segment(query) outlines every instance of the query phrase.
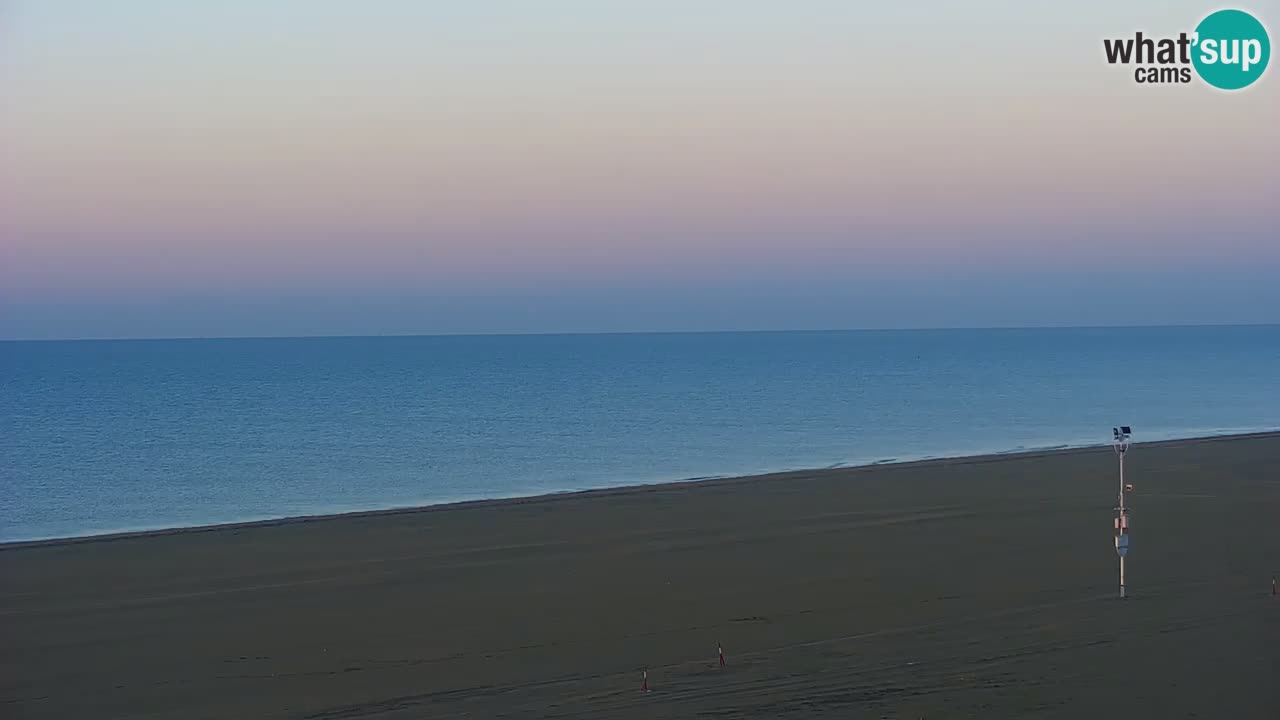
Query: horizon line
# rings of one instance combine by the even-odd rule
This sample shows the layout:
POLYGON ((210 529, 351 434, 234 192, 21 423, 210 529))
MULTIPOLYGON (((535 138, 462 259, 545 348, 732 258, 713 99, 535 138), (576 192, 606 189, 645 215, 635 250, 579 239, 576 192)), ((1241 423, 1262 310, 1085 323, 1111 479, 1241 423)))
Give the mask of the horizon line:
POLYGON ((1280 322, 1261 322, 1257 323, 1191 323, 1048 325, 935 326, 901 327, 760 328, 750 329, 662 330, 610 331, 484 332, 344 334, 216 335, 202 336, 194 335, 105 337, 101 336, 50 338, 13 337, 0 339, 0 343, 116 342, 198 341, 213 340, 269 340, 410 338, 541 337, 738 334, 836 333, 845 332, 928 332, 996 330, 1044 330, 1204 328, 1280 327, 1280 322))

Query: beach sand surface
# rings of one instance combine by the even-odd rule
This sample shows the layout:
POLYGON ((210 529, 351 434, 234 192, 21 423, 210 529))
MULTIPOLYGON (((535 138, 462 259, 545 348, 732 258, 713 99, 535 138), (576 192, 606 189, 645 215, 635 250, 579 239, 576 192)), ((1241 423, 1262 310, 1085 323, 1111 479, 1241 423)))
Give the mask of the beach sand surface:
POLYGON ((0 717, 9 718, 524 718, 797 718, 818 716, 859 718, 1280 718, 1280 597, 1271 596, 1272 575, 1280 571, 1280 436, 1137 444, 1128 455, 1133 546, 1129 564, 1130 599, 1117 600, 1117 560, 1111 539, 1117 460, 1109 448, 947 460, 622 489, 509 501, 0 548, 0 717), (650 692, 639 691, 646 669, 650 692))

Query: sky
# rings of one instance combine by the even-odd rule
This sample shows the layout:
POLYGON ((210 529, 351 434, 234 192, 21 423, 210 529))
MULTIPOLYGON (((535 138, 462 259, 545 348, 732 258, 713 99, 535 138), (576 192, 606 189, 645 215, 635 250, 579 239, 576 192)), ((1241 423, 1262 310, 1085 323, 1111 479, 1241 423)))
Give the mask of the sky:
MULTIPOLYGON (((1280 321, 1280 68, 1242 92, 1226 93, 1201 84, 1145 86, 1103 59, 1102 38, 1186 32, 1216 6, 1195 2, 930 2, 896 3, 714 1, 334 2, 323 0, 223 0, 219 2, 0 0, 0 339, 52 338, 1257 323, 1280 321)), ((1280 2, 1248 5, 1277 35, 1280 2)))

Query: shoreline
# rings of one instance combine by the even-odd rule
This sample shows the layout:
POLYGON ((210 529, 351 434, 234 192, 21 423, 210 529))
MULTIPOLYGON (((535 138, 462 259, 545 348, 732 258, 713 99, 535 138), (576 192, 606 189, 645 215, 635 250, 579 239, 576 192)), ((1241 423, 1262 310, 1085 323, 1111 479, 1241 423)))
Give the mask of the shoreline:
MULTIPOLYGON (((780 481, 802 477, 812 479, 835 473, 847 474, 894 468, 982 464, 1010 458, 1032 459, 1041 457, 1079 454, 1109 447, 1109 442, 1085 445, 1063 445, 973 454, 900 460, 891 458, 860 464, 839 464, 832 466, 772 471, 741 475, 709 476, 573 490, 553 491, 528 495, 469 499, 418 505, 275 517, 195 525, 149 528, 23 540, 0 541, 0 552, 27 548, 100 543, 152 537, 206 533, 358 519, 535 504, 606 497, 619 497, 699 486, 712 486, 780 481)), ((1280 438, 1280 428, 1254 432, 1173 438, 1133 443, 1134 449, 1179 446, 1250 439, 1280 438)))

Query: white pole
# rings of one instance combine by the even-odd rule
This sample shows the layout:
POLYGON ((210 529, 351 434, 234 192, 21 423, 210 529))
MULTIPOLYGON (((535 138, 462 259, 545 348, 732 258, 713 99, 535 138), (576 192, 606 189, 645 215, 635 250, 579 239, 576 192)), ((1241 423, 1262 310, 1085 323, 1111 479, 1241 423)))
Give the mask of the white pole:
POLYGON ((1119 455, 1119 506, 1122 514, 1125 508, 1124 503, 1124 451, 1123 446, 1119 455))
MULTIPOLYGON (((1119 503, 1120 531, 1123 535, 1127 530, 1126 525, 1125 503, 1124 466, 1125 448, 1122 439, 1121 449, 1119 455, 1119 503)), ((1119 594, 1122 599, 1126 597, 1125 568, 1125 557, 1120 554, 1119 561, 1119 594)))
POLYGON ((1119 594, 1122 599, 1126 597, 1125 570, 1125 559, 1122 555, 1119 559, 1119 575, 1120 581, 1119 590, 1119 594))

